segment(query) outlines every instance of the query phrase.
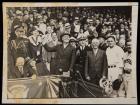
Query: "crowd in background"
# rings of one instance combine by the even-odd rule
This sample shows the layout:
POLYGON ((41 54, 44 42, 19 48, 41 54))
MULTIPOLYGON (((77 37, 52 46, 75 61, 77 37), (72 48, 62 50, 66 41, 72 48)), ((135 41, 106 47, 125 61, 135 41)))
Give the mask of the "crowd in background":
MULTIPOLYGON (((99 48, 104 51, 109 47, 107 40, 109 36, 114 36, 115 43, 122 48, 125 53, 130 53, 132 37, 131 16, 131 8, 111 7, 69 7, 25 7, 27 8, 22 7, 16 8, 7 8, 8 28, 8 43, 10 48, 9 55, 13 55, 9 59, 9 68, 15 68, 10 66, 15 64, 20 65, 20 63, 24 63, 32 58, 33 61, 31 65, 36 65, 39 75, 56 74, 54 70, 55 61, 53 63, 53 59, 56 53, 52 52, 46 51, 43 45, 47 43, 51 47, 55 46, 59 44, 62 44, 62 40, 61 36, 64 34, 70 34, 70 43, 74 48, 78 48, 80 40, 85 40, 84 44, 90 48, 92 41, 92 39, 97 38, 100 43, 99 48), (23 39, 24 45, 18 43, 23 39), (18 61, 24 61, 17 64, 18 61), (24 51, 29 53, 24 54, 24 51), (20 49, 17 51, 18 47, 20 49), (27 44, 30 43, 30 45, 27 44)), ((124 65, 128 63, 127 67, 132 64, 130 60, 125 61, 124 65)), ((14 72, 13 70, 8 72, 14 72)), ((10 75, 9 78, 13 78, 10 75)), ((25 67, 28 68, 30 67, 25 67)))

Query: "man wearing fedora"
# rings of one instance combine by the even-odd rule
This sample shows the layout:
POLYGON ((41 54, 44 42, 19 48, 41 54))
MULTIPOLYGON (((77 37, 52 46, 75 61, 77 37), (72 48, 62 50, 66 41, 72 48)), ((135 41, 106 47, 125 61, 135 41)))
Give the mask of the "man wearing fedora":
POLYGON ((62 44, 54 46, 55 47, 49 47, 47 43, 45 43, 43 44, 45 49, 50 52, 56 52, 55 61, 56 62, 54 66, 55 74, 60 75, 64 73, 62 72, 66 72, 71 71, 73 70, 73 66, 75 62, 75 48, 69 44, 70 36, 70 34, 67 33, 63 34, 62 33, 60 40, 61 38, 62 44))
POLYGON ((79 71, 83 79, 85 80, 85 59, 87 54, 87 50, 89 50, 88 46, 86 46, 86 37, 81 37, 78 39, 79 45, 76 49, 76 55, 75 68, 76 69, 75 72, 76 70, 79 71))

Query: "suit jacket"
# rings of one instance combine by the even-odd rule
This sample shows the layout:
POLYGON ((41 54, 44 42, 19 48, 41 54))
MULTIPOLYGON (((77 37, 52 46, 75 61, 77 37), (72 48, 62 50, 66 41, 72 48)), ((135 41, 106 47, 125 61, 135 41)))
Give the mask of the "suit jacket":
POLYGON ((85 79, 85 61, 87 54, 88 47, 86 45, 83 50, 79 47, 81 46, 78 46, 76 50, 76 57, 74 69, 76 69, 73 71, 77 71, 78 70, 81 74, 84 79, 85 79))
POLYGON ((23 73, 20 72, 18 68, 19 67, 15 67, 15 78, 23 78, 30 77, 34 74, 36 73, 31 69, 32 68, 26 65, 24 65, 23 68, 23 73))
POLYGON ((66 72, 70 69, 73 69, 73 66, 75 62, 75 48, 69 44, 65 49, 61 43, 61 45, 57 45, 53 47, 49 47, 46 43, 44 46, 44 47, 47 51, 54 52, 56 52, 56 56, 54 58, 55 64, 53 69, 55 70, 55 74, 62 74, 60 73, 59 72, 60 67, 64 72, 66 72))
POLYGON ((91 79, 93 78, 94 79, 98 74, 98 78, 99 76, 100 78, 104 75, 105 76, 107 76, 107 67, 108 69, 107 58, 106 53, 102 50, 98 49, 96 56, 95 55, 92 49, 92 51, 89 51, 88 50, 86 59, 85 64, 85 75, 89 75, 91 79))

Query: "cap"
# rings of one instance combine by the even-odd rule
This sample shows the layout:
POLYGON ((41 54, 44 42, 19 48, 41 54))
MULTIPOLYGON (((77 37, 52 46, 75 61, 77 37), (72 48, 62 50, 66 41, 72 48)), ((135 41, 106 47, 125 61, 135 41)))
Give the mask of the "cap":
POLYGON ((84 37, 80 37, 79 36, 78 41, 86 40, 88 38, 84 37))
POLYGON ((71 37, 70 40, 70 42, 77 42, 77 39, 73 37, 71 37))
POLYGON ((70 23, 65 23, 65 28, 70 28, 70 26, 71 28, 70 23))

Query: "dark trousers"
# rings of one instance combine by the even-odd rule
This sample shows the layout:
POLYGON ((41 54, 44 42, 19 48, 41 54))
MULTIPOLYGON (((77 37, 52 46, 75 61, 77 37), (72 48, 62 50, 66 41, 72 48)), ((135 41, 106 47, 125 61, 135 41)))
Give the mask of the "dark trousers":
POLYGON ((92 79, 88 82, 90 82, 99 86, 99 82, 101 78, 101 76, 97 74, 93 77, 90 78, 92 79))

